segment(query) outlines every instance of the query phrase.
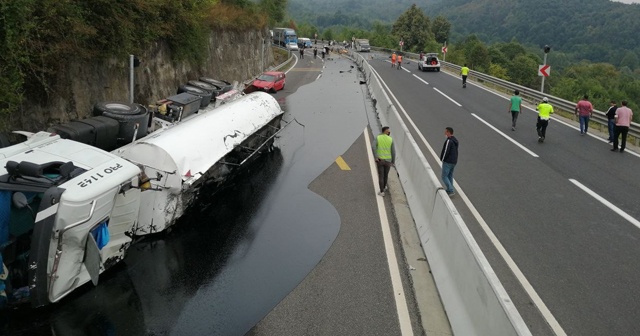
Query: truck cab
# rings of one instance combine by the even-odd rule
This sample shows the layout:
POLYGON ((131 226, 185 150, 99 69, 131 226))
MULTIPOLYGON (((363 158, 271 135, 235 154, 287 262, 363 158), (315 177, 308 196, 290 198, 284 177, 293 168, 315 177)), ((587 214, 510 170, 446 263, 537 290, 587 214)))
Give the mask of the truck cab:
POLYGON ((30 136, 26 141, 0 150, 0 259, 9 276, 1 280, 9 305, 30 302, 35 307, 58 301, 76 288, 91 280, 96 286, 99 274, 122 259, 132 240, 131 235, 137 222, 140 203, 140 190, 136 188, 139 180, 140 168, 126 160, 96 147, 65 139, 49 132, 39 132, 30 136))

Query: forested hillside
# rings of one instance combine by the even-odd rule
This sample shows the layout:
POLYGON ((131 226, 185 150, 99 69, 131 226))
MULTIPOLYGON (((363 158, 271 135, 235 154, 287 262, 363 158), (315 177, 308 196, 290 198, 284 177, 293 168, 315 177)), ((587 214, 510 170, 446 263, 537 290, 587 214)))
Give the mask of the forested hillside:
POLYGON ((427 0, 398 0, 394 1, 380 0, 316 0, 312 1, 302 0, 288 0, 289 3, 288 10, 289 15, 297 22, 306 22, 321 29, 338 26, 368 29, 372 27, 373 22, 377 20, 386 23, 390 23, 395 21, 401 13, 415 3, 422 6, 432 3, 436 3, 439 1, 427 0))
POLYGON ((629 66, 632 70, 640 65, 637 55, 640 51, 640 5, 630 5, 604 0, 450 0, 425 6, 425 11, 429 16, 444 15, 452 24, 452 39, 461 38, 473 33, 486 42, 510 41, 513 37, 521 43, 541 46, 547 44, 552 46, 557 50, 595 62, 606 62, 622 66, 629 66))

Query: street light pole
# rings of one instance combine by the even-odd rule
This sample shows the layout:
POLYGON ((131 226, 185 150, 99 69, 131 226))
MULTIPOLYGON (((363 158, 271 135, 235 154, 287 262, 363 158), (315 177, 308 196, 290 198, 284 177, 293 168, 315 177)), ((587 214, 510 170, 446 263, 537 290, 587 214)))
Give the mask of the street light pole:
POLYGON ((130 83, 130 90, 129 101, 130 103, 134 103, 134 56, 132 53, 130 56, 129 54, 130 72, 130 79, 129 77, 130 83))

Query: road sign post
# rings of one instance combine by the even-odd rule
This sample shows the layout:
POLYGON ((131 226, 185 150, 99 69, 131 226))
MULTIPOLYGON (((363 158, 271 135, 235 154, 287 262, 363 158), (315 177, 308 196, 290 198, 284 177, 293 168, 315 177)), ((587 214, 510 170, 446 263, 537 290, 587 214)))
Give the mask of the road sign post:
POLYGON ((448 48, 447 50, 446 41, 445 44, 442 48, 441 51, 442 49, 443 57, 443 61, 446 61, 446 55, 448 48))
POLYGON ((401 53, 403 48, 404 42, 402 40, 399 42, 400 50, 401 53))
POLYGON ((545 45, 544 49, 544 54, 543 65, 539 66, 538 75, 542 76, 541 87, 541 93, 544 93, 544 88, 545 78, 549 75, 550 71, 550 67, 547 64, 547 55, 552 47, 545 45))

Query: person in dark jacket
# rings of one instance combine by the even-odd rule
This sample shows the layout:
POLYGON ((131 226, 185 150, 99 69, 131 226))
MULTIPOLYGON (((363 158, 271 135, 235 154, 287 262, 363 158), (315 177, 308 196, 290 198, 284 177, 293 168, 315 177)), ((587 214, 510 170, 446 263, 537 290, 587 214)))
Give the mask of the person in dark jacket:
POLYGON ((606 113, 606 114, 608 121, 608 132, 609 136, 608 141, 609 143, 613 142, 614 137, 615 123, 615 117, 617 108, 617 104, 615 100, 611 100, 609 109, 606 113))
POLYGON ((452 127, 446 127, 445 131, 445 135, 447 138, 444 143, 440 158, 442 162, 442 172, 441 176, 445 186, 447 194, 451 196, 455 195, 455 192, 453 184, 453 177, 454 169, 457 163, 458 157, 458 141, 453 135, 454 132, 452 127))

